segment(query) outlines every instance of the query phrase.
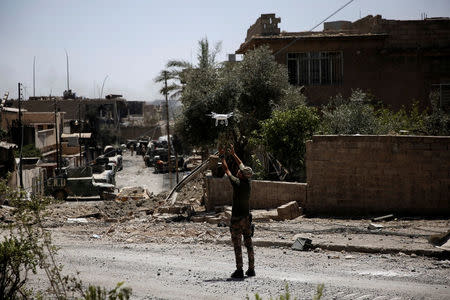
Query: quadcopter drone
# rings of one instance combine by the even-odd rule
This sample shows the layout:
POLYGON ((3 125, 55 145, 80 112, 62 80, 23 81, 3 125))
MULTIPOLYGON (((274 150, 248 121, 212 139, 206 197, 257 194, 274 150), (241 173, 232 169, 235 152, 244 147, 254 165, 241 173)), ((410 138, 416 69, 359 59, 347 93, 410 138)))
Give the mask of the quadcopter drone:
POLYGON ((215 118, 215 126, 218 126, 219 122, 222 124, 225 124, 223 125, 228 126, 228 118, 232 117, 233 116, 233 112, 232 112, 225 114, 220 114, 213 112, 210 113, 212 114, 207 114, 207 116, 211 116, 214 120, 215 118))

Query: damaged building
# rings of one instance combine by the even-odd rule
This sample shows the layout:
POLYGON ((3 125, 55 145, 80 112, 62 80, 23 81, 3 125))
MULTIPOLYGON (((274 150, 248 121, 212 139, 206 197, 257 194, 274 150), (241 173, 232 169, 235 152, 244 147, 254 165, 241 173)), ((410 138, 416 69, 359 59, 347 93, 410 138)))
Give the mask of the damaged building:
POLYGON ((448 109, 450 102, 450 18, 427 18, 423 20, 388 20, 379 15, 374 16, 370 15, 354 22, 346 21, 325 22, 323 31, 285 32, 277 26, 282 21, 273 14, 262 14, 248 30, 245 41, 235 53, 242 54, 259 46, 266 45, 273 51, 276 61, 287 66, 291 84, 305 87, 304 92, 311 104, 320 105, 327 103, 330 98, 340 94, 347 98, 354 89, 359 88, 372 94, 376 100, 395 109, 410 105, 416 100, 424 107, 429 105, 429 93, 435 89, 440 95, 440 105, 448 109))

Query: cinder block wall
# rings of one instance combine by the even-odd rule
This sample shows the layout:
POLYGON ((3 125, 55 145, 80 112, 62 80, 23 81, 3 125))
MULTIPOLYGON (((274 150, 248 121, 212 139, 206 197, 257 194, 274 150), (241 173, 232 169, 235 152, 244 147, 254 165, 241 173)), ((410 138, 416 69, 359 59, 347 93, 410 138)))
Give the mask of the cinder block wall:
POLYGON ((312 141, 307 142, 306 160, 308 189, 307 194, 307 200, 304 206, 306 213, 344 214, 353 215, 391 213, 403 213, 421 215, 450 215, 450 137, 394 136, 314 136, 312 141))
MULTIPOLYGON (((250 200, 250 205, 251 209, 271 209, 292 201, 297 201, 301 207, 306 200, 306 183, 277 182, 253 180, 252 183, 252 190, 250 200)), ((217 178, 208 175, 206 178, 207 195, 206 206, 207 210, 212 210, 215 206, 230 205, 232 204, 232 187, 227 177, 217 178)))

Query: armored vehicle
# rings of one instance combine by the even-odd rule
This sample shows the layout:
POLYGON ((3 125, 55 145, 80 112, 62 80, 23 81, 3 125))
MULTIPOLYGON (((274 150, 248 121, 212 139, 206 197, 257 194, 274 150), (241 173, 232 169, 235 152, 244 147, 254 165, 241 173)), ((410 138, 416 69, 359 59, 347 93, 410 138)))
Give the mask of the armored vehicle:
POLYGON ((100 196, 101 199, 107 199, 112 198, 115 186, 112 184, 101 182, 96 182, 93 176, 91 167, 71 167, 65 169, 62 173, 54 177, 48 179, 45 188, 46 195, 50 195, 59 200, 64 200, 68 197, 85 197, 100 196))

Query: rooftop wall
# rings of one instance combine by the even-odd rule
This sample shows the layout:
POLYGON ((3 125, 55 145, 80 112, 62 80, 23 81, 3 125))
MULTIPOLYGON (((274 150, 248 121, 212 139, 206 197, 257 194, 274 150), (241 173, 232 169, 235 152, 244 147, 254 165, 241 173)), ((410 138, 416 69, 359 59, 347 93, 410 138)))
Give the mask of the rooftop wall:
POLYGON ((251 27, 247 30, 247 34, 246 41, 250 39, 252 36, 257 35, 276 35, 280 33, 280 29, 279 29, 277 24, 281 22, 281 18, 277 18, 276 19, 275 14, 261 14, 261 15, 251 27))

